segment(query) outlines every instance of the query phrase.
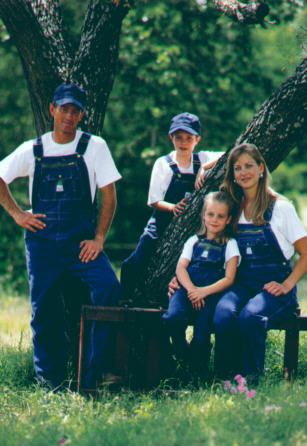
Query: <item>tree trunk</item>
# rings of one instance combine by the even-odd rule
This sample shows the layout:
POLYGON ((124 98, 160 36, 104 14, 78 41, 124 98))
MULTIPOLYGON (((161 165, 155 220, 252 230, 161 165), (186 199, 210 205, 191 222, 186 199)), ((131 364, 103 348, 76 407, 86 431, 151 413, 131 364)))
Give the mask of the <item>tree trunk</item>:
POLYGON ((85 88, 88 94, 87 113, 83 127, 93 133, 100 133, 105 113, 108 98, 112 88, 115 75, 116 63, 118 56, 118 47, 122 21, 130 8, 129 1, 105 0, 90 0, 81 35, 79 48, 75 56, 64 33, 58 0, 31 1, 23 0, 0 0, 0 15, 7 29, 19 52, 31 100, 37 134, 41 134, 51 129, 51 121, 49 113, 49 104, 55 87, 62 82, 68 80, 75 82, 85 88))
MULTIPOLYGON (((307 58, 297 68, 295 74, 282 84, 263 105, 234 145, 248 142, 257 145, 261 151, 268 165, 270 171, 274 170, 293 148, 304 136, 306 113, 302 99, 307 96, 307 58)), ((146 283, 147 296, 143 296, 137 289, 135 304, 147 306, 165 306, 167 302, 166 292, 168 282, 174 274, 176 265, 184 243, 188 238, 198 230, 200 223, 200 213, 203 202, 203 197, 209 192, 218 188, 224 177, 227 152, 218 162, 207 178, 203 188, 198 192, 194 192, 191 198, 191 202, 184 214, 178 218, 174 218, 165 232, 158 245, 157 250, 151 261, 147 272, 146 283)))

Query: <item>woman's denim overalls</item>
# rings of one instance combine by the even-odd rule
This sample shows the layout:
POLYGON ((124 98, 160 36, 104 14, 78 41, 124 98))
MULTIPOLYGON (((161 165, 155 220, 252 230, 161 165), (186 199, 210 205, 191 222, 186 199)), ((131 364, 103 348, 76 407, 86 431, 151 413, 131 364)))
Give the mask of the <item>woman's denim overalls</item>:
MULTIPOLYGON (((194 310, 190 301, 188 298, 186 289, 182 287, 170 298, 168 309, 163 317, 172 340, 173 348, 176 358, 184 361, 190 358, 193 369, 202 376, 207 370, 211 350, 210 337, 212 330, 213 314, 221 293, 208 296, 205 300, 205 306, 200 310, 194 310), (188 346, 185 335, 185 331, 188 324, 192 319, 194 322, 194 327, 193 338, 188 352, 188 346)), ((197 241, 193 248, 193 252, 191 262, 187 270, 194 285, 199 286, 207 286, 216 282, 225 276, 225 258, 226 244, 220 244, 213 240, 209 240, 202 236, 199 236, 197 241)))
POLYGON ((217 373, 225 377, 232 369, 234 373, 240 372, 244 375, 258 375, 264 371, 265 345, 267 331, 273 323, 281 321, 289 317, 294 311, 297 306, 296 288, 287 294, 280 296, 275 296, 262 289, 266 283, 273 281, 281 283, 291 274, 291 267, 289 261, 285 259, 277 240, 271 228, 270 222, 275 201, 264 214, 267 223, 260 226, 252 224, 239 224, 236 237, 242 258, 234 287, 224 295, 217 306, 214 320, 216 336, 216 363, 217 373), (238 345, 243 349, 240 353, 238 345))
MULTIPOLYGON (((79 279, 87 285, 90 291, 91 303, 95 305, 113 305, 117 302, 119 291, 119 284, 106 256, 103 252, 93 261, 84 264, 79 260, 80 242, 87 239, 93 239, 95 235, 95 208, 92 202, 88 172, 83 156, 87 148, 90 135, 83 132, 75 153, 67 156, 44 157, 41 138, 37 139, 33 147, 35 159, 32 199, 33 213, 46 213, 46 228, 35 232, 26 231, 26 249, 32 308, 32 318, 31 323, 33 336, 34 356, 34 365, 38 377, 49 382, 54 386, 59 385, 66 376, 66 363, 67 357, 63 309, 55 290, 55 285, 66 271, 74 277, 79 279)), ((85 384, 92 387, 104 370, 108 368, 109 340, 108 329, 101 324, 93 324, 89 341, 85 384)))
MULTIPOLYGON (((173 218, 173 213, 169 212, 163 212, 155 209, 152 216, 148 222, 134 252, 123 262, 121 270, 121 285, 123 298, 129 300, 133 300, 133 294, 136 287, 142 287, 147 268, 151 257, 156 247, 158 239, 161 237, 164 231, 173 218)), ((199 155, 195 153, 193 156, 193 173, 181 173, 176 162, 169 155, 165 156, 167 162, 173 173, 171 181, 164 197, 164 201, 176 204, 183 199, 186 193, 190 193, 193 191, 197 173, 200 167, 199 155)))

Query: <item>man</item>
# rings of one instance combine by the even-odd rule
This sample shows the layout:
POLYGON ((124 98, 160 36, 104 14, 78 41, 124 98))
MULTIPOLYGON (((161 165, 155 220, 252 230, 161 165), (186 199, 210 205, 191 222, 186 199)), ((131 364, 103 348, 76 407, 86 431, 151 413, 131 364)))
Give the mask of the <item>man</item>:
MULTIPOLYGON (((103 250, 104 243, 116 208, 116 197, 115 182, 121 178, 117 170, 107 145, 103 139, 97 136, 81 132, 77 127, 84 115, 86 92, 73 83, 64 83, 56 88, 50 110, 54 125, 53 131, 45 134, 35 140, 25 142, 0 163, 0 203, 18 225, 26 230, 26 256, 32 307, 32 328, 34 355, 34 365, 38 380, 54 389, 61 386, 66 376, 66 361, 67 357, 63 309, 54 290, 55 283, 67 272, 87 285, 92 305, 116 305, 119 297, 119 283, 103 250), (15 178, 29 176, 30 201, 32 205, 32 211, 23 211, 18 205, 11 194, 8 186, 15 178), (95 196, 97 186, 102 194, 102 204, 96 223, 95 196)), ((110 371, 110 334, 108 328, 102 324, 93 324, 89 338, 84 386, 88 388, 94 387, 104 374, 110 371)))

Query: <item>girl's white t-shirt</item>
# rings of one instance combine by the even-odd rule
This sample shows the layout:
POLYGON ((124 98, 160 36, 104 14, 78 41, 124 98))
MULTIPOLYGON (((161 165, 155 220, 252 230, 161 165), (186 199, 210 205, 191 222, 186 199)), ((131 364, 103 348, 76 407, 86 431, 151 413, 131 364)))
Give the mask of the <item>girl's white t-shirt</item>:
MULTIPOLYGON (((173 172, 164 156, 158 158, 155 162, 152 170, 149 189, 148 200, 147 204, 150 205, 159 201, 163 201, 167 190, 171 181, 173 174, 173 172)), ((201 165, 208 162, 214 161, 221 157, 225 152, 200 151, 198 152, 199 158, 201 165)), ((187 168, 178 167, 181 173, 193 173, 193 159, 192 157, 190 166, 187 168)), ((176 161, 176 151, 172 151, 169 155, 173 161, 176 161)))
MULTIPOLYGON (((224 269, 226 266, 228 261, 233 257, 237 256, 238 258, 238 265, 240 264, 241 258, 241 257, 237 243, 235 239, 230 239, 226 245, 224 269)), ((195 243, 197 243, 199 239, 197 235, 193 235, 185 242, 182 253, 181 254, 180 259, 183 258, 188 260, 191 261, 193 252, 193 250, 195 243)))
MULTIPOLYGON (((271 228, 286 259, 289 260, 293 255, 295 251, 293 244, 298 240, 304 237, 307 237, 307 233, 302 222, 301 221, 298 216, 294 206, 291 202, 284 198, 277 198, 273 210, 272 217, 270 222, 271 228)), ((249 224, 252 223, 245 218, 244 212, 242 212, 239 220, 239 224, 249 224)))
MULTIPOLYGON (((87 149, 84 155, 84 160, 88 170, 91 192, 93 201, 96 191, 96 187, 101 188, 118 180, 121 178, 105 140, 100 137, 92 134, 87 149)), ((29 197, 31 202, 33 179, 35 164, 35 160, 33 152, 33 144, 34 140, 29 140, 22 144, 6 158, 0 162, 0 177, 8 184, 20 177, 29 177, 29 197)), ((76 135, 74 140, 66 144, 59 144, 54 141, 52 137, 52 131, 42 135, 42 139, 44 156, 65 156, 75 153, 77 145, 82 133, 82 130, 77 130, 76 135)))

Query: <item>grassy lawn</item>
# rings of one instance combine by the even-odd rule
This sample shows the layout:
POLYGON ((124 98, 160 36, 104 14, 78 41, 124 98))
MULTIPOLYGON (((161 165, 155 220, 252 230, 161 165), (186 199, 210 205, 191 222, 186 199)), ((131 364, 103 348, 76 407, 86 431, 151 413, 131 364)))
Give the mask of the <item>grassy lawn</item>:
MULTIPOLYGON (((307 410, 306 380, 307 374, 306 358, 307 350, 307 333, 301 333, 299 373, 297 380, 291 384, 281 379, 283 346, 283 334, 275 331, 269 334, 265 377, 256 390, 256 395, 248 400, 245 394, 232 394, 224 388, 223 383, 212 383, 197 390, 188 387, 177 390, 168 389, 165 384, 154 391, 146 393, 136 393, 126 390, 116 393, 102 392, 96 400, 71 392, 56 394, 46 392, 34 386, 29 324, 30 310, 26 300, 14 297, 0 299, 0 446, 89 445, 121 445, 125 446, 146 445, 168 446, 203 445, 215 446, 280 445, 302 446, 307 444, 306 414, 307 410)), ((301 308, 307 314, 307 279, 300 284, 301 308)))

